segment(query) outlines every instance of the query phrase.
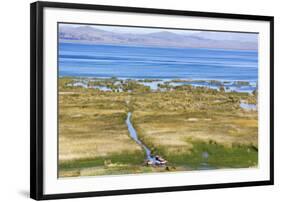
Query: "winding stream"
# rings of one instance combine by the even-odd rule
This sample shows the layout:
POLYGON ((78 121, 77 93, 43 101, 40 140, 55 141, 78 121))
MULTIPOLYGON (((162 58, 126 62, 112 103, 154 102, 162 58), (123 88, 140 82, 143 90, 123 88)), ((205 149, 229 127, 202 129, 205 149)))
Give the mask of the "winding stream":
POLYGON ((157 160, 151 155, 151 150, 138 139, 138 136, 136 131, 133 126, 131 122, 131 114, 132 116, 131 112, 128 112, 127 116, 126 123, 127 124, 129 133, 133 140, 142 147, 145 151, 146 155, 146 159, 152 163, 153 165, 157 164, 157 160))

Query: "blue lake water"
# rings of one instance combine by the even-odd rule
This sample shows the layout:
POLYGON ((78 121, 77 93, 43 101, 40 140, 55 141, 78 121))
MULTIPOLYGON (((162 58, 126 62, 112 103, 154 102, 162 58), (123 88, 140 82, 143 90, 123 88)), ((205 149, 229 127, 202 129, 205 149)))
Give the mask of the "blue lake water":
POLYGON ((140 78, 152 78, 173 79, 177 78, 218 80, 231 81, 235 80, 256 82, 258 78, 258 55, 257 51, 224 50, 189 48, 166 48, 144 47, 121 46, 111 45, 93 45, 81 44, 59 43, 59 76, 75 76, 98 77, 140 78))

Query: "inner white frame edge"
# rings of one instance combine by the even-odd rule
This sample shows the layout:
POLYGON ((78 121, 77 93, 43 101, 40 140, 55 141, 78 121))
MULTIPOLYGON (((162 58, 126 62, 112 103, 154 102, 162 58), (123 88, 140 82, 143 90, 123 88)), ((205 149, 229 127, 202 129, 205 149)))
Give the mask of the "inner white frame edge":
POLYGON ((269 108, 270 104, 269 100, 270 72, 270 30, 269 22, 263 21, 257 21, 201 17, 179 16, 169 16, 158 14, 146 14, 102 11, 49 8, 44 8, 44 56, 43 61, 44 83, 44 115, 43 119, 44 125, 43 138, 44 144, 43 157, 44 155, 43 182, 43 194, 52 194, 112 190, 162 187, 226 183, 269 180, 270 176, 269 167, 270 155, 270 128, 269 123, 270 113, 269 108), (169 173, 161 173, 129 175, 107 176, 87 177, 58 179, 57 175, 57 86, 57 22, 89 23, 96 24, 123 25, 140 26, 197 29, 254 32, 259 32, 259 147, 259 168, 237 169, 229 169, 206 171, 192 171, 169 173))

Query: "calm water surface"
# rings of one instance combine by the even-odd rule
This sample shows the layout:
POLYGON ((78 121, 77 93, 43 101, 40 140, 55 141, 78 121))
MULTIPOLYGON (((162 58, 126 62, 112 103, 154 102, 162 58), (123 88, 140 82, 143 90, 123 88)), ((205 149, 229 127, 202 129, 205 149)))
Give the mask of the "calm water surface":
POLYGON ((59 43, 59 76, 77 76, 100 77, 140 78, 152 78, 173 79, 177 78, 194 79, 222 80, 230 81, 241 80, 245 81, 256 82, 258 77, 258 53, 254 51, 223 50, 186 48, 166 48, 144 47, 121 46, 107 45, 92 45, 64 43, 59 43))

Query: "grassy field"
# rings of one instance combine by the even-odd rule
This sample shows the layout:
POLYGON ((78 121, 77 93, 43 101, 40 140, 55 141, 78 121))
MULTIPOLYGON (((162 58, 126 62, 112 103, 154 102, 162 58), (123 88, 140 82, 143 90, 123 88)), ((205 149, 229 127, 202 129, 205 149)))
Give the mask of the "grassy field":
POLYGON ((239 105, 242 100, 248 103, 256 104, 256 94, 252 95, 245 93, 228 92, 213 90, 202 87, 193 87, 189 85, 174 87, 165 84, 166 91, 150 91, 148 87, 140 84, 135 81, 119 81, 115 78, 99 81, 93 81, 87 82, 87 86, 100 85, 104 86, 112 90, 105 92, 98 89, 73 86, 76 78, 64 77, 59 79, 59 177, 119 174, 129 174, 149 172, 155 172, 178 171, 200 169, 204 166, 208 168, 236 168, 255 167, 258 163, 258 118, 257 111, 241 109, 239 105), (140 140, 152 150, 153 154, 159 155, 167 160, 168 164, 162 167, 156 166, 148 166, 144 165, 145 155, 143 150, 130 136, 125 122, 128 111, 132 112, 132 122, 138 134, 140 140))

